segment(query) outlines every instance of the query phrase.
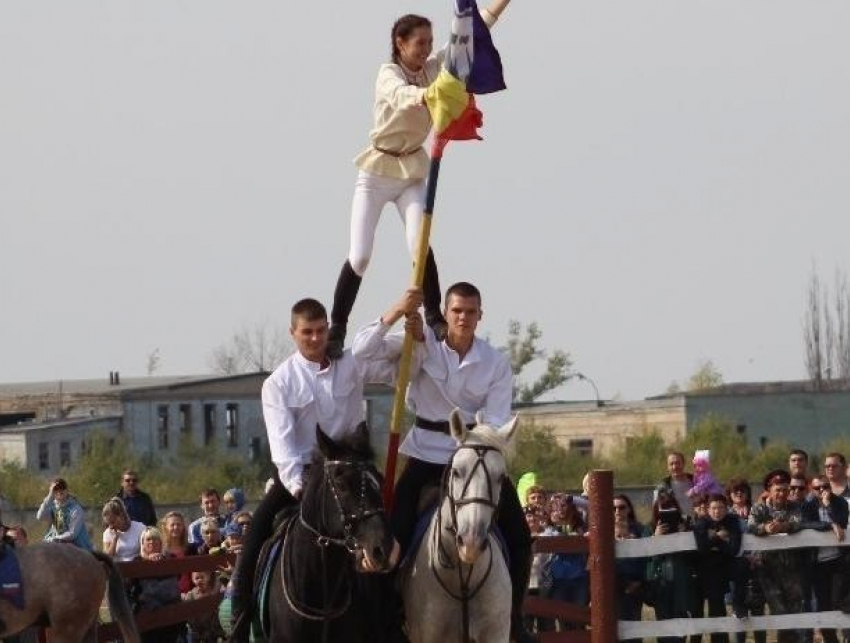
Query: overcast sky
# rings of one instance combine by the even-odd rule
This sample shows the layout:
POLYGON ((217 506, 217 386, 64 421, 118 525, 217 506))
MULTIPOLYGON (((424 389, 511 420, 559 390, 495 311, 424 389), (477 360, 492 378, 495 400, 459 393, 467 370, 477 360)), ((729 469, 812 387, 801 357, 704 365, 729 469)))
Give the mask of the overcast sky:
MULTIPOLYGON (((508 91, 482 99, 485 142, 450 145, 444 159, 432 237, 444 285, 462 279, 477 283, 485 295, 482 331, 501 343, 509 319, 539 322, 547 348, 565 348, 606 397, 637 398, 662 392, 673 379, 684 379, 708 357, 730 382, 803 377, 801 326, 805 285, 814 261, 825 277, 850 266, 850 4, 843 1, 803 2, 514 0, 493 35, 505 63, 508 91)), ((286 324, 291 302, 309 294, 330 303, 335 279, 347 251, 350 200, 356 171, 350 161, 368 140, 376 67, 388 57, 390 25, 399 14, 414 11, 432 16, 438 43, 447 36, 450 6, 448 0, 341 2, 0 1, 0 382, 145 374, 147 354, 159 347, 164 375, 206 372, 209 352, 240 327, 264 322, 286 324)), ((409 281, 410 265, 397 213, 387 208, 353 319, 356 326, 380 314, 409 281)), ((556 393, 561 398, 589 398, 587 385, 575 381, 556 393)))

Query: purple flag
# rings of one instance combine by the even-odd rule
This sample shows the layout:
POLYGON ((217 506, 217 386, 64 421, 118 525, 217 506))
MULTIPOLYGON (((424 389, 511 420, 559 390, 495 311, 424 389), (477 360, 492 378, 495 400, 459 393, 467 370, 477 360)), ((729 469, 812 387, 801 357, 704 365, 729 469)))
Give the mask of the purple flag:
POLYGON ((490 31, 480 14, 475 0, 455 0, 455 16, 452 22, 451 37, 449 42, 444 64, 445 68, 454 76, 465 83, 469 92, 475 94, 484 94, 499 91, 506 88, 503 77, 501 58, 492 41, 490 31))

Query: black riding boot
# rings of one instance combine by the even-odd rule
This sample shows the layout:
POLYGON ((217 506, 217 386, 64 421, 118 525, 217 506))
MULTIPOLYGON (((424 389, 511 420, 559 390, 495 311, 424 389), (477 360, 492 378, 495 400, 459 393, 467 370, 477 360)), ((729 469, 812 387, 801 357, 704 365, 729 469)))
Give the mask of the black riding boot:
POLYGON ((432 247, 429 248, 424 271, 423 288, 425 316, 426 323, 431 327, 439 341, 445 339, 447 332, 447 324, 441 310, 441 295, 437 267, 432 247))
POLYGON ((232 630, 227 643, 249 643, 254 614, 254 588, 257 563, 264 543, 273 534, 275 517, 280 510, 297 502, 282 485, 275 473, 275 483, 264 497, 255 511, 231 580, 232 630))
POLYGON ((511 559, 509 571, 512 585, 511 631, 510 638, 514 643, 534 643, 538 638, 527 631, 523 619, 523 606, 531 573, 533 554, 530 548, 512 550, 510 555, 511 559))
POLYGON ((343 353, 348 321, 356 299, 362 279, 353 269, 350 262, 346 260, 339 275, 334 294, 334 299, 331 314, 331 327, 329 333, 329 338, 327 354, 330 359, 338 359, 343 353))

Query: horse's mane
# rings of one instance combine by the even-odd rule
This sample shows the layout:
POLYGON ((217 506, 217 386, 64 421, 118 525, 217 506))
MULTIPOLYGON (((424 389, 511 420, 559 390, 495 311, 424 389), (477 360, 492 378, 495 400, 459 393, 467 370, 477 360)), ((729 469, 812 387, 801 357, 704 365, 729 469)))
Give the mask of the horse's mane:
POLYGON ((478 424, 467 432, 464 444, 479 444, 497 449, 506 457, 510 457, 513 453, 512 444, 506 441, 504 435, 494 428, 485 424, 478 424))

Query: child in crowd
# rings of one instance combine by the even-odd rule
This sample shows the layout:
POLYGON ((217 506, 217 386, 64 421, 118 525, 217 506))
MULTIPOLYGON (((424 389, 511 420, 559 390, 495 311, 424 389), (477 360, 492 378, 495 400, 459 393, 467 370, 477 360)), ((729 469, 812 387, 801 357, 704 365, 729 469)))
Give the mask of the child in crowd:
POLYGON ((236 521, 236 516, 243 510, 245 503, 245 498, 243 490, 239 488, 230 488, 222 495, 222 500, 225 510, 224 523, 223 527, 225 528, 236 521))
POLYGON ((195 550, 193 553, 199 555, 223 553, 222 548, 222 535, 221 530, 215 517, 205 517, 201 519, 200 528, 200 532, 202 540, 200 543, 195 545, 195 550))
MULTIPOLYGON (((226 638, 225 633, 220 622, 217 608, 207 616, 199 620, 189 622, 187 643, 217 643, 220 638, 226 638)), ((220 596, 221 590, 216 574, 211 571, 197 571, 192 573, 192 580, 194 587, 189 592, 182 594, 182 601, 195 600, 210 596, 220 596)))
MULTIPOLYGON (((735 569, 735 563, 741 544, 742 529, 740 520, 735 514, 729 513, 725 496, 718 494, 713 494, 707 497, 707 511, 705 516, 698 518, 694 526, 694 535, 698 549, 698 555, 696 563, 697 575, 702 597, 708 601, 708 616, 713 617, 726 616, 725 596, 728 591, 735 569)), ((728 643, 729 638, 727 633, 713 633, 711 637, 711 643, 728 643)))
MULTIPOLYGON (((587 557, 582 554, 559 554, 552 555, 544 567, 540 592, 543 597, 583 606, 588 605, 589 593, 587 566, 587 557)), ((587 531, 581 514, 569 494, 552 494, 549 503, 549 520, 553 534, 575 536, 584 536, 587 531)), ((539 631, 552 631, 547 624, 539 624, 539 631)), ((571 629, 566 621, 561 621, 560 630, 571 629)), ((545 529, 543 535, 547 533, 545 529)))
POLYGON ((697 495, 723 494, 723 487, 711 471, 709 450, 697 450, 694 455, 693 462, 694 471, 693 476, 693 485, 687 493, 688 496, 692 498, 697 495))

